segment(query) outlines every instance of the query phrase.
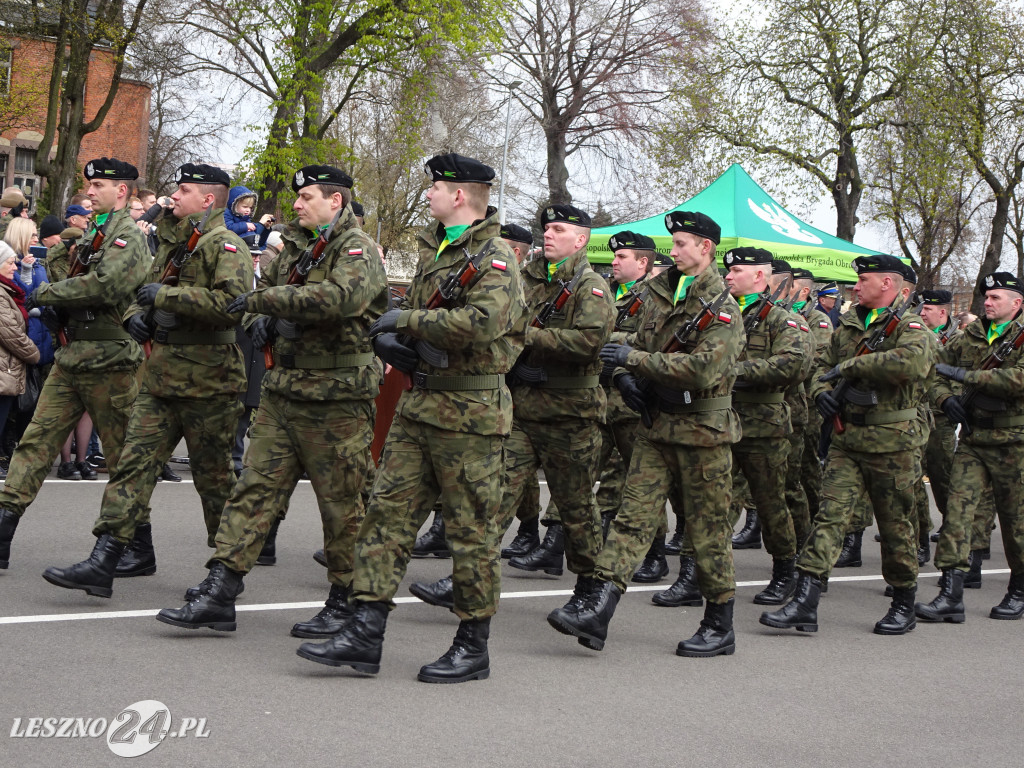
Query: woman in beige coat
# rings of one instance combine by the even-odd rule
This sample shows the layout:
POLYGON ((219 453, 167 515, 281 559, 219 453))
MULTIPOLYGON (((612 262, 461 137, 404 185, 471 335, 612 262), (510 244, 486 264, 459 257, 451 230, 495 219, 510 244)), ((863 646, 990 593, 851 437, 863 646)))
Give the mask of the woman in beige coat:
MULTIPOLYGON (((9 413, 18 395, 24 392, 26 380, 26 364, 36 364, 41 354, 26 332, 28 314, 24 305, 25 298, 24 291, 12 279, 17 266, 15 253, 7 243, 0 242, 0 444, 9 413)), ((0 466, 0 477, 6 477, 6 471, 0 466)))

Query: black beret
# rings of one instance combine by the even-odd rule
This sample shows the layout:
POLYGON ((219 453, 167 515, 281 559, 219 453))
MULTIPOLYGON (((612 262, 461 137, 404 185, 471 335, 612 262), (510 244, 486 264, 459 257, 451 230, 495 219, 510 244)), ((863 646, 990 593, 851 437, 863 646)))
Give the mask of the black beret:
POLYGON ((730 267, 738 265, 761 265, 772 264, 773 260, 771 253, 765 249, 749 247, 740 247, 729 250, 723 257, 723 262, 726 267, 730 267))
POLYGON ((874 254, 870 255, 860 256, 853 260, 852 265, 853 269, 859 274, 872 272, 879 273, 896 273, 902 276, 905 274, 903 262, 895 257, 887 254, 874 254))
POLYGON ((633 231, 625 230, 614 234, 608 241, 609 248, 614 252, 623 249, 649 250, 654 251, 656 247, 653 239, 645 235, 632 232, 633 231))
POLYGON ((673 211, 666 215, 665 225, 670 233, 683 232, 691 233, 703 238, 710 240, 717 245, 721 238, 721 230, 719 225, 707 215, 699 212, 673 211))
POLYGON ((511 223, 500 226, 500 236, 506 240, 523 243, 529 246, 533 246, 533 236, 531 231, 523 227, 511 223))
POLYGON ((950 291, 942 290, 925 290, 920 293, 923 304, 928 305, 934 305, 939 306, 951 304, 953 296, 950 291))
POLYGON ((351 207, 354 215, 359 216, 365 216, 364 208, 362 204, 356 201, 351 201, 351 207))
POLYGON ((64 227, 60 219, 56 215, 50 214, 43 218, 39 226, 39 239, 43 240, 54 235, 58 235, 63 231, 64 227))
POLYGON ((189 183, 211 185, 222 185, 230 188, 230 177, 224 170, 207 164, 201 164, 185 163, 176 170, 174 178, 176 184, 189 183))
POLYGON ((835 281, 831 281, 824 284, 817 292, 819 296, 838 296, 839 292, 838 285, 835 281))
POLYGON ((794 270, 787 261, 780 259, 773 259, 772 262, 773 274, 793 274, 794 270))
POLYGON ((664 266, 671 267, 675 265, 674 260, 669 256, 664 254, 658 253, 655 262, 655 266, 664 266))
POLYGON ((297 170, 293 176, 292 185, 293 191, 297 192, 304 187, 319 184, 326 184, 339 186, 351 189, 353 185, 353 180, 349 175, 338 169, 327 165, 307 165, 297 170))
POLYGON ((432 181, 441 181, 480 183, 491 185, 495 175, 494 170, 480 161, 454 153, 435 156, 425 163, 425 172, 432 181))
POLYGON ((132 181, 138 178, 138 170, 134 165, 114 158, 101 157, 90 161, 85 165, 84 176, 90 180, 96 178, 132 181))
POLYGON ((571 205, 563 204, 549 206, 542 212, 541 219, 542 226, 555 222, 563 222, 578 226, 589 228, 591 227, 591 218, 588 213, 571 205))
POLYGON ((813 273, 809 270, 804 268, 794 267, 792 270, 794 280, 815 280, 813 273))
POLYGON ((917 274, 911 266, 902 262, 902 273, 905 280, 906 281, 912 284, 916 284, 918 280, 917 274))
POLYGON ((994 272, 984 278, 983 282, 984 290, 1001 289, 1013 290, 1024 295, 1024 283, 1016 276, 1008 272, 994 272))

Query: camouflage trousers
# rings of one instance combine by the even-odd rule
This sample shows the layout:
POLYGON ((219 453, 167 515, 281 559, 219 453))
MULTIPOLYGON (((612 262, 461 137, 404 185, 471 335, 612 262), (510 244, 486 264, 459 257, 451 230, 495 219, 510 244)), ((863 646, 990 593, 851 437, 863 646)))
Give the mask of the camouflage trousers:
POLYGON ((808 514, 809 518, 812 522, 817 514, 820 502, 822 470, 818 454, 821 432, 822 420, 816 409, 810 408, 809 421, 803 432, 804 446, 801 458, 801 479, 808 505, 808 514))
POLYGON ((1008 565, 1014 575, 1024 572, 1024 454, 1024 444, 984 446, 961 442, 953 459, 946 517, 941 528, 935 558, 936 568, 968 570, 968 555, 970 550, 980 548, 973 544, 971 527, 972 521, 986 497, 994 499, 994 506, 997 512, 1008 565))
POLYGON ((222 513, 216 537, 216 551, 208 564, 219 561, 238 573, 248 573, 255 564, 271 526, 286 507, 304 470, 309 476, 321 516, 329 582, 346 587, 351 586, 356 537, 364 512, 362 492, 372 460, 369 447, 373 436, 373 411, 369 400, 315 402, 292 400, 272 392, 264 392, 254 422, 249 430, 250 442, 243 459, 243 470, 222 513))
POLYGON ((930 433, 924 454, 925 471, 928 475, 932 493, 937 508, 943 519, 945 518, 950 487, 950 481, 953 459, 957 443, 955 428, 945 416, 936 417, 936 423, 930 433))
POLYGON ((838 448, 833 444, 829 451, 823 479, 821 505, 809 537, 798 558, 797 568, 820 579, 828 577, 839 554, 850 517, 866 488, 881 535, 882 571, 886 583, 898 588, 908 588, 916 585, 918 571, 914 485, 920 473, 918 450, 883 453, 866 453, 838 448))
POLYGON ((538 468, 543 469, 553 505, 557 505, 558 515, 564 530, 566 563, 573 573, 588 576, 593 572, 594 560, 602 545, 602 534, 593 489, 602 436, 595 421, 584 419, 567 418, 558 421, 542 422, 514 418, 512 432, 505 444, 506 456, 505 470, 506 487, 499 514, 500 531, 506 530, 520 503, 524 485, 535 476, 538 468))
POLYGON ((729 445, 699 448, 651 441, 645 434, 637 437, 619 511, 612 523, 607 542, 598 557, 595 571, 598 578, 612 582, 625 592, 632 574, 648 550, 664 517, 663 509, 674 483, 677 488, 684 518, 687 538, 692 545, 702 595, 712 603, 725 603, 736 593, 730 526, 728 521, 732 484, 733 453, 729 445))
POLYGON ((207 535, 207 546, 213 547, 222 512, 235 481, 231 454, 238 419, 243 407, 235 395, 226 395, 196 399, 162 398, 143 392, 138 395, 129 421, 123 449, 116 471, 112 471, 104 493, 100 513, 93 530, 95 535, 109 534, 122 541, 130 541, 137 525, 149 522, 149 504, 159 471, 183 436, 186 442, 196 490, 200 496, 207 535))
POLYGON ((786 437, 773 438, 745 438, 732 446, 734 473, 741 471, 746 479, 762 526, 765 548, 774 559, 792 559, 797 553, 796 539, 793 521, 786 503, 785 492, 789 443, 786 437))
POLYGON ((434 502, 440 497, 447 541, 452 553, 453 567, 454 611, 460 619, 483 619, 496 613, 500 590, 498 510, 502 500, 504 456, 502 437, 449 431, 396 415, 389 431, 365 516, 357 534, 352 585, 354 600, 365 602, 381 601, 391 603, 404 577, 416 536, 434 502))
POLYGON ((793 431, 787 436, 790 448, 787 463, 785 482, 785 498, 794 529, 795 541, 799 544, 805 541, 810 529, 810 517, 809 501, 803 484, 805 439, 806 424, 793 424, 793 431))
POLYGON ((133 405, 138 391, 135 368, 83 373, 72 373, 55 364, 45 380, 32 418, 11 460, 7 478, 0 491, 0 506, 11 510, 20 516, 35 498, 68 436, 85 411, 90 414, 102 441, 108 468, 111 473, 118 469, 120 455, 133 405))

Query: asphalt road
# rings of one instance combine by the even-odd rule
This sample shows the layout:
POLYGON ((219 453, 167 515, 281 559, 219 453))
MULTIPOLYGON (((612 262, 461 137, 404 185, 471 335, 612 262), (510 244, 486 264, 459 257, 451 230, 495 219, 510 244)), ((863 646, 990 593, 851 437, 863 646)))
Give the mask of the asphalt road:
MULTIPOLYGON (((548 626, 544 616, 570 593, 574 577, 537 577, 506 569, 501 607, 491 627, 491 679, 452 687, 416 682, 418 668, 446 651, 458 623, 454 615, 409 597, 407 584, 448 574, 450 560, 414 560, 388 626, 381 672, 375 677, 309 663, 294 653, 301 641, 288 636, 291 624, 316 614, 328 590, 324 571, 310 556, 320 543, 319 520, 309 483, 301 483, 279 537, 277 567, 259 568, 247 578, 235 633, 177 630, 151 618, 159 608, 180 605, 182 591, 205 576, 205 534, 195 489, 190 483, 158 485, 152 502, 158 574, 116 582, 112 600, 52 587, 40 577, 44 567, 74 563, 88 555, 103 483, 49 481, 17 530, 9 569, 0 574, 0 766, 109 766, 125 762, 108 748, 106 735, 26 738, 40 718, 82 718, 79 727, 108 725, 135 701, 156 700, 168 709, 172 734, 133 762, 153 766, 705 766, 1020 766, 1024 752, 1024 623, 989 620, 988 611, 1004 594, 1008 573, 997 533, 981 590, 968 590, 966 624, 921 625, 906 637, 877 637, 870 628, 886 611, 877 545, 866 535, 863 568, 837 571, 819 610, 820 632, 812 635, 771 630, 756 622, 762 608, 749 602, 771 573, 765 551, 737 551, 736 655, 693 660, 674 656, 675 644, 694 633, 703 609, 663 609, 650 604, 651 587, 631 589, 620 602, 604 652, 590 652, 548 626), (202 736, 176 734, 203 718, 202 736)), ((921 596, 934 597, 937 574, 929 563, 921 577, 921 596)))

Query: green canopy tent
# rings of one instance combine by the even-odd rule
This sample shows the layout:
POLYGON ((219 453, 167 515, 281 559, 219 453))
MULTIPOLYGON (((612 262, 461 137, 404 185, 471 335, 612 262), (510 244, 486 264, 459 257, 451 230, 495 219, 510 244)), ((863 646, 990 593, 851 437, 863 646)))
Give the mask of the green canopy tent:
MULTIPOLYGON (((717 250, 717 259, 721 266, 724 253, 733 248, 743 246, 763 248, 794 266, 809 269, 819 281, 833 280, 850 283, 858 278, 849 263, 858 256, 877 252, 853 244, 812 227, 791 214, 771 198, 746 172, 740 165, 734 163, 708 187, 672 210, 698 211, 711 217, 721 226, 722 238, 717 250)), ((672 246, 671 237, 665 227, 665 213, 635 222, 593 229, 587 249, 588 259, 593 263, 609 263, 613 257, 608 245, 609 237, 619 231, 629 230, 652 237, 659 252, 668 254, 672 246)))

